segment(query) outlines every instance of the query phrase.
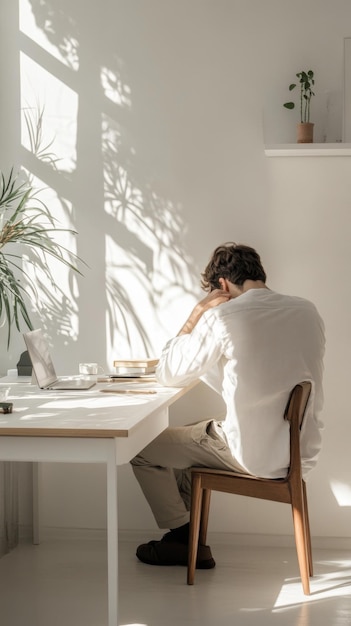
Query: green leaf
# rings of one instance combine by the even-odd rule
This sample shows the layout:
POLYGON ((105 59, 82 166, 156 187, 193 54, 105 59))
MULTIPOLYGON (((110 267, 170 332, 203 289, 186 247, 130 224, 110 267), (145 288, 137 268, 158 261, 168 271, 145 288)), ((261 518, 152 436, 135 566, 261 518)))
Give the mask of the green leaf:
POLYGON ((290 110, 295 108, 295 103, 293 102, 285 102, 283 106, 288 109, 290 109, 290 110))

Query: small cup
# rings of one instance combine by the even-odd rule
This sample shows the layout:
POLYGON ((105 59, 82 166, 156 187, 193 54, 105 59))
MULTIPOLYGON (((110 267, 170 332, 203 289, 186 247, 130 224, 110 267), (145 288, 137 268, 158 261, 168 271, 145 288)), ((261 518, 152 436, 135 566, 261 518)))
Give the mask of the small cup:
POLYGON ((99 367, 97 363, 80 363, 79 366, 79 372, 82 376, 84 379, 93 380, 96 382, 99 367))

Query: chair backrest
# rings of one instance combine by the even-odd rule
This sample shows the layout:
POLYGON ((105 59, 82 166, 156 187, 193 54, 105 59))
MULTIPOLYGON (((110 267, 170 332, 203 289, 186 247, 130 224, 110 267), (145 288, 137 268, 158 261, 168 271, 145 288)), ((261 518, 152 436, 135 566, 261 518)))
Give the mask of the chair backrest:
POLYGON ((290 475, 296 471, 301 472, 300 441, 300 432, 311 391, 311 382, 305 381, 296 385, 291 392, 284 414, 284 418, 290 422, 290 465, 288 475, 290 475))

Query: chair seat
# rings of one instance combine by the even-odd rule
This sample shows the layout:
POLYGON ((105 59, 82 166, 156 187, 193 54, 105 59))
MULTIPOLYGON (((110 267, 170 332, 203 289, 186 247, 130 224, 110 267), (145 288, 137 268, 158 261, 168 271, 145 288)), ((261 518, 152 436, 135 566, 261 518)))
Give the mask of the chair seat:
POLYGON ((262 478, 247 474, 209 468, 195 468, 191 468, 192 476, 197 475, 201 477, 201 488, 221 492, 241 495, 279 502, 287 503, 291 503, 291 494, 289 477, 274 479, 262 478))
POLYGON ((289 479, 286 477, 272 479, 259 477, 251 474, 241 472, 237 472, 228 470, 222 470, 213 468, 197 467, 192 467, 190 471, 195 472, 195 471, 210 475, 213 474, 220 476, 228 476, 233 478, 246 479, 262 482, 270 482, 274 481, 274 483, 285 482, 289 479))

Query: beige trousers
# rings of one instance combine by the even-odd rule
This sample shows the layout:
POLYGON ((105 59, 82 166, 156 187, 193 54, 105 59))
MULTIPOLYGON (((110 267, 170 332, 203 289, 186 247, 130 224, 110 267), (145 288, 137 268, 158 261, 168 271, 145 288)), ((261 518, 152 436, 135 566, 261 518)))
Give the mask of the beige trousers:
POLYGON ((207 420, 193 425, 178 427, 169 427, 147 446, 131 461, 134 473, 149 504, 159 528, 176 528, 188 522, 191 496, 191 479, 189 467, 207 467, 228 470, 243 471, 235 461, 226 442, 226 438, 222 430, 221 423, 213 420, 207 420))

